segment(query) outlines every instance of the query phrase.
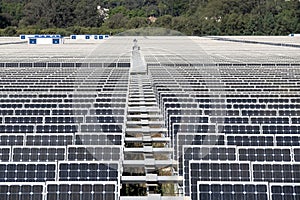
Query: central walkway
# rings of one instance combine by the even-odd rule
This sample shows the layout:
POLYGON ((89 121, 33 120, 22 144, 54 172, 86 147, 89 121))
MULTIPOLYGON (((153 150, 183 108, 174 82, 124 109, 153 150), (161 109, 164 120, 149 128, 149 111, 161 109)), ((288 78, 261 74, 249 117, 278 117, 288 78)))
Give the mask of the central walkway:
MULTIPOLYGON (((164 121, 153 90, 151 80, 147 73, 146 66, 140 53, 140 49, 135 42, 132 54, 132 68, 130 78, 127 115, 123 169, 122 184, 122 196, 148 196, 149 199, 161 199, 161 196, 176 196, 179 181, 179 177, 173 173, 177 163, 171 159, 173 148, 168 148, 170 140, 167 136, 167 128, 164 127, 164 121)), ((126 197, 121 198, 126 199, 126 197)))

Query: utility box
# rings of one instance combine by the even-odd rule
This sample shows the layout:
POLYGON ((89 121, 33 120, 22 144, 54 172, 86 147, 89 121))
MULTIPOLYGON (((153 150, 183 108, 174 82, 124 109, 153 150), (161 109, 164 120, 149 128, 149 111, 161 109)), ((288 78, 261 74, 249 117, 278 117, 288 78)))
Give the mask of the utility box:
POLYGON ((109 35, 70 35, 70 39, 71 43, 72 41, 76 42, 74 41, 81 42, 91 42, 100 41, 106 39, 110 38, 109 37, 109 35))
MULTIPOLYGON (((64 40, 62 36, 60 35, 36 35, 32 36, 25 36, 26 39, 27 37, 28 44, 52 44, 50 45, 63 44, 64 42, 64 40)), ((21 37, 24 38, 24 35, 21 37)))
POLYGON ((19 37, 21 41, 28 41, 30 37, 31 38, 36 36, 38 35, 20 35, 19 37))

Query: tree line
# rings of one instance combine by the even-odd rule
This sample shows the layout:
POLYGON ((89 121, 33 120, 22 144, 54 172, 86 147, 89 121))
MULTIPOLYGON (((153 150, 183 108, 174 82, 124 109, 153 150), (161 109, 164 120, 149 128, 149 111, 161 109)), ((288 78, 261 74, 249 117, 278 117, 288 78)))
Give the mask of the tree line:
POLYGON ((66 35, 73 33, 77 34, 90 33, 107 33, 116 34, 131 29, 146 27, 161 27, 178 31, 188 35, 283 35, 300 32, 300 2, 297 0, 236 0, 62 0, 58 1, 54 0, 0 0, 0 35, 16 35, 22 33, 59 33, 66 35), (154 22, 149 20, 150 15, 158 19, 154 22))

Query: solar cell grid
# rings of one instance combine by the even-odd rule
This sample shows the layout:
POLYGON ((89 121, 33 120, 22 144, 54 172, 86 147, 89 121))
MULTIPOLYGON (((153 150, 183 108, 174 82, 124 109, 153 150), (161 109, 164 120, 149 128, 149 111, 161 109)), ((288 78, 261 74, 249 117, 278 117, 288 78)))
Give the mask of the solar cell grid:
POLYGON ((243 123, 248 124, 249 122, 249 118, 243 117, 224 117, 220 116, 222 117, 210 117, 210 122, 213 123, 222 123, 220 124, 224 123, 229 124, 235 123, 240 124, 245 124, 243 123))
POLYGON ((300 148, 298 147, 294 147, 292 148, 293 152, 293 161, 298 162, 300 161, 300 148))
POLYGON ((34 124, 39 123, 43 123, 43 118, 41 117, 29 117, 24 116, 20 117, 5 117, 5 123, 8 124, 14 123, 19 124, 24 124, 22 123, 27 124, 32 123, 34 124))
POLYGON ((252 162, 253 176, 253 181, 260 181, 277 182, 296 183, 300 181, 300 163, 294 162, 252 162))
POLYGON ((69 117, 61 116, 56 116, 54 117, 45 117, 45 123, 49 124, 50 123, 55 123, 53 124, 61 123, 65 124, 66 123, 82 123, 83 121, 83 117, 81 116, 67 116, 69 117))
POLYGON ((177 132, 188 133, 215 133, 215 126, 214 124, 198 123, 173 123, 173 135, 176 136, 177 134, 177 132))
POLYGON ((4 134, 0 134, 0 145, 7 146, 12 146, 23 145, 24 143, 25 134, 14 134, 10 135, 4 134))
POLYGON ((59 133, 57 134, 53 134, 49 135, 45 134, 26 134, 26 145, 29 146, 65 146, 73 144, 73 134, 71 133, 67 133, 63 134, 59 133))
POLYGON ((209 118, 207 116, 197 115, 199 116, 195 115, 169 115, 169 122, 171 127, 173 123, 181 123, 179 122, 184 123, 208 123, 209 118))
POLYGON ((240 116, 240 110, 236 109, 217 109, 211 108, 209 109, 205 109, 204 112, 205 115, 214 116, 240 116))
POLYGON ((6 200, 15 199, 37 200, 43 200, 44 196, 43 197, 44 191, 44 187, 45 187, 44 183, 28 183, 22 182, 24 183, 0 183, 0 199, 6 200))
POLYGON ((222 130, 221 133, 230 134, 259 134, 260 132, 260 126, 258 125, 253 125, 235 124, 222 124, 224 125, 218 124, 218 130, 222 130))
POLYGON ((294 125, 264 125, 262 126, 263 134, 296 134, 300 133, 300 126, 294 125))
POLYGON ((0 133, 33 133, 34 129, 34 126, 32 125, 0 125, 0 133))
POLYGON ((9 146, 0 146, 0 161, 2 162, 6 162, 10 161, 11 149, 11 147, 9 146))
POLYGON ((67 162, 61 161, 58 163, 59 167, 58 180, 61 181, 118 181, 120 175, 119 172, 119 164, 118 162, 108 161, 98 162, 100 161, 83 161, 79 162, 75 161, 69 161, 67 162))
POLYGON ((179 163, 179 174, 184 175, 189 172, 189 162, 192 161, 196 160, 217 161, 235 161, 236 159, 236 146, 232 146, 204 145, 183 145, 182 148, 182 157, 178 157, 179 163))
POLYGON ((278 111, 280 116, 300 116, 300 110, 290 109, 292 110, 284 109, 279 109, 278 111))
POLYGON ((292 157, 292 149, 287 147, 237 147, 238 155, 238 160, 243 161, 276 161, 281 162, 279 161, 291 162, 293 158, 292 157))
MULTIPOLYGON (((264 182, 206 182, 198 181, 197 184, 198 188, 197 189, 197 194, 198 200, 203 200, 228 199, 237 199, 269 200, 269 194, 268 183, 264 182)), ((195 194, 192 199, 197 199, 195 194)))
POLYGON ((236 160, 236 146, 231 146, 225 145, 227 146, 207 145, 194 145, 192 146, 188 145, 184 145, 182 151, 184 152, 183 157, 185 164, 189 164, 185 162, 187 162, 190 160, 229 160, 233 161, 236 160))
POLYGON ((124 116, 120 115, 104 116, 99 116, 93 115, 95 116, 85 116, 86 123, 123 123, 124 121, 124 116))
MULTIPOLYGON (((25 116, 34 115, 42 115, 40 116, 46 115, 50 115, 51 111, 52 110, 47 109, 49 110, 43 109, 27 109, 23 110, 19 109, 15 109, 15 115, 21 115, 25 116)), ((13 114, 8 114, 11 115, 13 114)))
POLYGON ((64 147, 58 147, 53 146, 49 147, 38 146, 40 147, 31 146, 28 146, 24 147, 13 147, 12 150, 12 161, 17 162, 32 162, 30 161, 37 162, 52 162, 60 160, 65 160, 66 156, 66 148, 64 147))
POLYGON ((87 146, 71 145, 73 146, 68 146, 67 153, 67 157, 69 161, 119 161, 121 157, 121 147, 103 146, 87 146))
POLYGON ((73 182, 70 181, 66 182, 47 182, 47 200, 58 199, 91 199, 95 199, 104 200, 109 199, 113 200, 114 199, 118 199, 118 193, 117 182, 113 181, 105 182, 107 181, 87 182, 73 182))
POLYGON ((189 161, 189 171, 184 172, 185 180, 184 178, 185 195, 191 195, 192 200, 197 198, 197 181, 251 181, 250 162, 236 161, 189 161))
MULTIPOLYGON (((276 116, 277 114, 277 110, 257 110, 251 109, 247 110, 243 109, 241 111, 243 116, 276 116)), ((283 115, 279 113, 281 117, 283 115)), ((284 114, 283 116, 285 116, 284 114)), ((300 113, 299 114, 300 116, 300 113)))
POLYGON ((50 162, 17 162, 1 162, 0 165, 0 182, 37 182, 54 181, 56 177, 56 163, 50 162))
POLYGON ((75 144, 78 145, 122 145, 122 141, 123 135, 120 133, 116 133, 110 132, 112 133, 100 133, 102 134, 94 133, 76 133, 75 138, 75 144))
POLYGON ((297 117, 293 118, 291 118, 291 120, 292 124, 300 124, 300 118, 299 117, 295 118, 297 117))
POLYGON ((110 133, 108 132, 122 133, 122 130, 123 124, 119 123, 109 124, 105 123, 99 124, 101 123, 93 124, 89 123, 91 124, 80 124, 80 128, 81 132, 99 132, 110 133))
POLYGON ((289 120, 290 121, 288 117, 252 117, 250 118, 251 122, 252 123, 257 124, 255 123, 262 124, 289 124, 289 120))
POLYGON ((272 200, 296 200, 299 198, 300 194, 300 184, 298 183, 288 184, 290 183, 270 183, 270 195, 272 200))
POLYGON ((183 154, 183 150, 182 149, 183 145, 223 145, 225 144, 225 140, 224 135, 220 134, 211 134, 191 133, 182 133, 178 132, 177 135, 177 144, 174 148, 174 153, 177 159, 178 158, 180 160, 183 154))

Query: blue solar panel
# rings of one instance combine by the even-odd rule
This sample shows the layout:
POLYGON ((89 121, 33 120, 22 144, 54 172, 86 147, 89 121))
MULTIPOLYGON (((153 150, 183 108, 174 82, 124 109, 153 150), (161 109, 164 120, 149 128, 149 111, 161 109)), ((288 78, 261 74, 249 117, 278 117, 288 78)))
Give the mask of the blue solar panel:
POLYGON ((44 198, 44 187, 45 187, 44 183, 0 183, 0 199, 7 200, 15 200, 19 199, 30 200, 43 200, 44 198))
POLYGON ((256 181, 280 182, 283 183, 283 182, 288 183, 296 183, 300 182, 300 163, 294 162, 252 162, 253 174, 253 180, 256 181))
POLYGON ((105 199, 113 200, 117 200, 119 195, 118 194, 118 185, 117 187, 118 182, 112 181, 108 181, 86 182, 82 181, 78 182, 66 181, 68 182, 47 182, 47 188, 46 192, 47 198, 48 200, 57 199, 88 200, 93 200, 99 199, 107 200, 105 199))
POLYGON ((40 162, 26 162, 28 163, 22 162, 1 162, 0 165, 0 182, 40 182, 51 181, 55 181, 56 175, 56 163, 50 162, 44 162, 46 163, 40 162))
POLYGON ((298 200, 300 195, 300 184, 298 183, 288 184, 290 183, 270 183, 270 196, 272 200, 298 200))
POLYGON ((74 161, 69 161, 67 162, 59 162, 59 172, 58 177, 59 181, 118 181, 119 175, 120 177, 119 170, 119 163, 117 162, 107 162, 85 161, 78 162, 74 161))
POLYGON ((197 182, 198 188, 197 195, 198 193, 198 198, 193 198, 197 196, 193 196, 192 200, 194 199, 203 200, 222 200, 220 199, 228 200, 232 199, 241 200, 269 200, 269 194, 268 183, 262 182, 203 182, 199 181, 197 182))
POLYGON ((189 161, 189 169, 184 170, 184 181, 185 195, 191 195, 192 199, 196 199, 197 193, 196 194, 197 188, 197 181, 250 181, 251 177, 250 162, 236 161, 189 161))

